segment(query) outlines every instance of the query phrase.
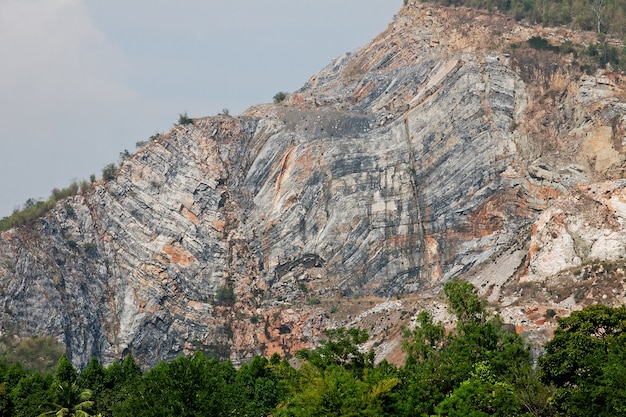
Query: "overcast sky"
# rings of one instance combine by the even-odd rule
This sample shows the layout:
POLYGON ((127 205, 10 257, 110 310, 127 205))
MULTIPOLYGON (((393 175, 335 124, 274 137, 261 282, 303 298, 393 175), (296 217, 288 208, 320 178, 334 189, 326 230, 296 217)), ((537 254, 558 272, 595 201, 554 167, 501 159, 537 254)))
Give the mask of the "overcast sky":
POLYGON ((92 173, 100 178, 103 165, 117 161, 124 148, 134 153, 136 142, 148 139, 152 134, 169 130, 180 114, 186 111, 190 117, 215 115, 226 108, 234 116, 252 105, 270 101, 277 91, 296 91, 314 74, 337 56, 362 46, 385 29, 403 3, 399 0, 84 0, 0 0, 0 218, 9 214, 29 198, 48 198, 52 189, 67 187, 72 180, 88 179, 92 173))

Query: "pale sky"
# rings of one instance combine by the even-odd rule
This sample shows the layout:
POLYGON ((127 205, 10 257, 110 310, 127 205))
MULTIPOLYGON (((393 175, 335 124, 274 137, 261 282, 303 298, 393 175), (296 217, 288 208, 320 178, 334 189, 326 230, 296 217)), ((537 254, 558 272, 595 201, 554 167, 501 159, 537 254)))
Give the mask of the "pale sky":
POLYGON ((277 91, 296 91, 313 75, 336 57, 364 45, 385 29, 402 5, 402 0, 261 0, 0 0, 0 218, 8 215, 29 198, 48 198, 52 189, 67 187, 72 180, 88 179, 92 173, 99 177, 106 163, 119 161, 119 153, 126 149, 134 153, 136 142, 146 140, 154 133, 168 131, 181 112, 196 117, 215 115, 226 108, 234 116, 253 105, 271 101, 277 91))

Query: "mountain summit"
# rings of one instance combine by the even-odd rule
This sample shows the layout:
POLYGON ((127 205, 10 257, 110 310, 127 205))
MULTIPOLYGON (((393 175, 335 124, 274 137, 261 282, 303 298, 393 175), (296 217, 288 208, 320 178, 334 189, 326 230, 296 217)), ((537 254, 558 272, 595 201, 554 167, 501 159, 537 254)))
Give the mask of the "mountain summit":
POLYGON ((446 319, 438 296, 442 283, 456 276, 473 282, 517 330, 545 336, 555 327, 553 318, 590 303, 620 304, 624 302, 624 260, 626 256, 626 182, 623 178, 626 155, 626 77, 606 69, 584 74, 573 53, 532 47, 528 39, 543 39, 556 46, 566 41, 578 46, 592 41, 594 34, 526 26, 505 15, 412 3, 402 8, 385 32, 357 51, 340 56, 280 103, 256 105, 237 117, 223 114, 176 126, 126 160, 112 179, 97 181, 89 190, 62 201, 42 219, 0 234, 0 330, 19 336, 53 335, 66 345, 72 362, 83 368, 93 355, 107 364, 130 352, 145 366, 199 349, 241 363, 256 354, 290 353, 314 343, 326 328, 342 325, 369 328, 379 356, 398 356, 398 334, 422 308, 440 312, 434 316, 446 319))

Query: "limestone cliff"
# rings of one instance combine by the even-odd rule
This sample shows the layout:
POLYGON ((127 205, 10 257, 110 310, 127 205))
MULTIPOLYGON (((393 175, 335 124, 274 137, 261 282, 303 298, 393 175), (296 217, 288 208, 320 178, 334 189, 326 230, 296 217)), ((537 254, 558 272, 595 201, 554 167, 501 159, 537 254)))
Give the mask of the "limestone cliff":
POLYGON ((438 297, 442 282, 458 275, 473 282, 517 329, 541 335, 555 326, 549 309, 559 316, 590 302, 624 303, 626 183, 622 178, 626 153, 626 108, 624 76, 607 70, 585 76, 576 69, 571 56, 519 47, 537 33, 556 43, 568 39, 583 43, 587 34, 523 26, 501 15, 411 3, 401 9, 386 31, 359 50, 337 58, 281 103, 256 105, 237 117, 226 115, 195 119, 193 124, 177 126, 126 160, 113 180, 97 182, 89 191, 66 200, 35 224, 3 232, 0 238, 0 330, 20 335, 51 334, 67 345, 72 360, 80 368, 94 355, 108 364, 131 351, 145 366, 199 349, 240 362, 256 354, 289 353, 315 342, 325 328, 341 325, 361 326, 371 329, 379 356, 398 357, 398 334, 423 307, 440 312, 437 318, 448 319, 438 297))

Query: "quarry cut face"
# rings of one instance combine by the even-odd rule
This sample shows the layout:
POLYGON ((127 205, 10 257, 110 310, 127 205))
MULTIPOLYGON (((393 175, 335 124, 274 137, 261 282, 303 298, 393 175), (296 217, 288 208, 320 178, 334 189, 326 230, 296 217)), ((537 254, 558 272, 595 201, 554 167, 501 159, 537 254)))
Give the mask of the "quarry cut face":
MULTIPOLYGON (((611 303, 623 302, 623 279, 614 278, 608 299, 590 287, 610 277, 590 265, 598 260, 616 265, 624 258, 623 131, 625 108, 622 75, 603 71, 592 76, 575 73, 565 56, 509 48, 544 30, 516 24, 504 16, 459 9, 412 5, 402 8, 387 30, 361 49, 337 58, 281 103, 253 106, 237 118, 226 115, 195 119, 193 124, 175 127, 125 161, 112 180, 97 182, 90 190, 61 202, 42 219, 0 235, 0 327, 3 333, 21 336, 53 335, 66 344, 73 363, 82 368, 93 355, 107 364, 130 352, 145 366, 199 350, 240 363, 257 354, 289 354, 315 343, 326 328, 342 325, 368 328, 379 357, 398 358, 401 331, 422 308, 432 310, 436 320, 450 320, 437 296, 443 282, 457 276, 471 281, 520 330, 548 334, 555 321, 537 319, 548 307, 560 315, 600 298, 611 303)), ((554 39, 568 35, 555 30, 554 39)))

